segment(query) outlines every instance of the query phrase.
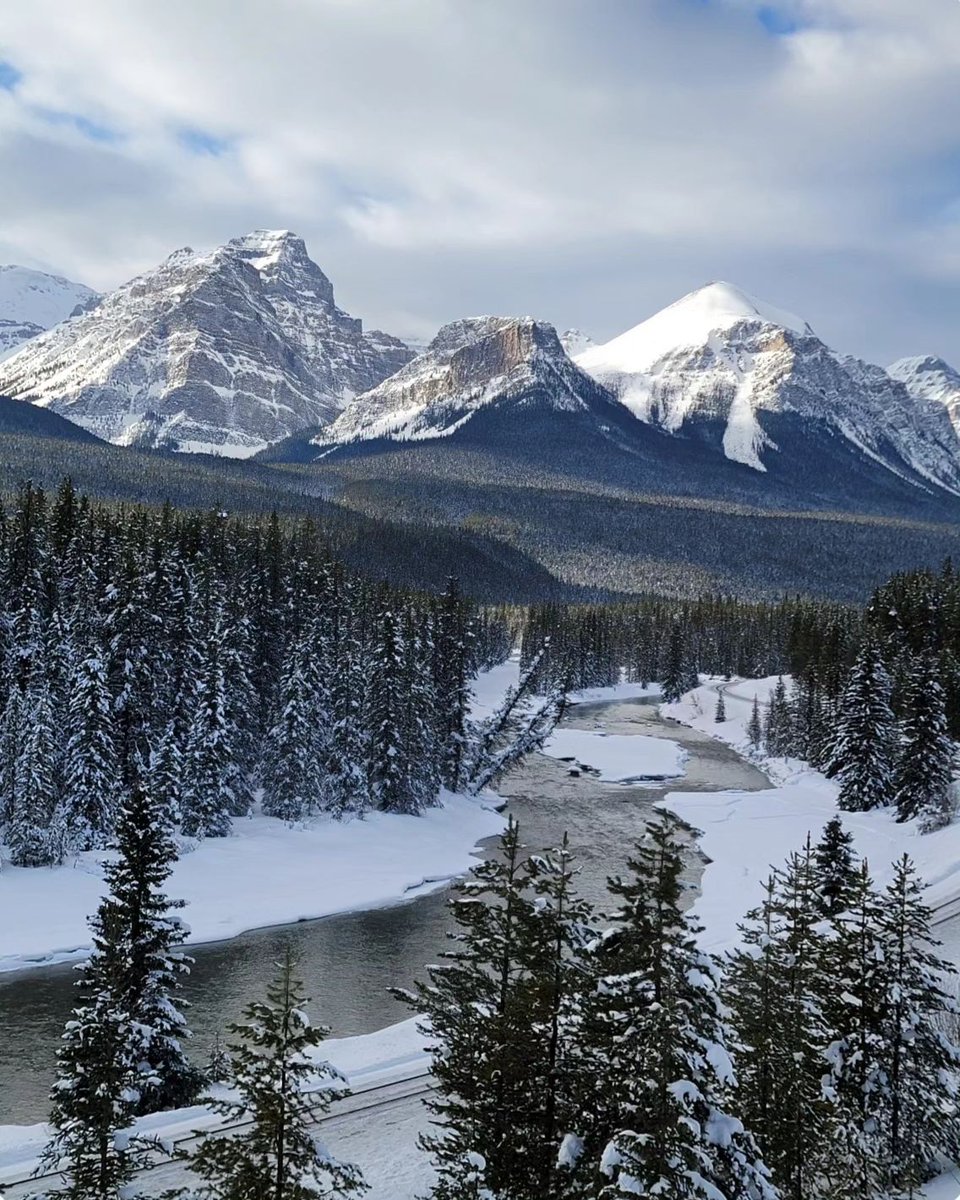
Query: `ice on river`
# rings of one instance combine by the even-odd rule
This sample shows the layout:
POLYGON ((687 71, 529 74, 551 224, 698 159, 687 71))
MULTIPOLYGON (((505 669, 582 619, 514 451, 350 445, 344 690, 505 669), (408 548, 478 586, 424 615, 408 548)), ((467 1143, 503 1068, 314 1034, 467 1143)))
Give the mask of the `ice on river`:
POLYGON ((642 735, 607 734, 573 728, 559 728, 550 736, 542 751, 549 756, 594 769, 602 782, 652 782, 681 777, 688 754, 677 742, 667 739, 642 735))

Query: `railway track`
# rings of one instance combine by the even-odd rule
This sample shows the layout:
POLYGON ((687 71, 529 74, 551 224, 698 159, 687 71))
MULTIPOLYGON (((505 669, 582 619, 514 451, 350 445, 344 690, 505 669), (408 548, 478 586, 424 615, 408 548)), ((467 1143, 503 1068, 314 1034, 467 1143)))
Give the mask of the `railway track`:
MULTIPOLYGON (((429 1072, 420 1072, 394 1081, 355 1090, 319 1118, 313 1125, 318 1128, 328 1123, 383 1109, 398 1103, 427 1096, 434 1089, 429 1072)), ((175 1156, 208 1134, 229 1136, 251 1126, 252 1119, 237 1122, 214 1124, 198 1132, 192 1130, 177 1136, 162 1138, 163 1143, 173 1149, 173 1154, 161 1149, 158 1135, 155 1160, 138 1172, 136 1178, 163 1188, 171 1186, 187 1173, 187 1165, 175 1156)), ((55 1189, 65 1185, 61 1171, 0 1177, 3 1200, 20 1200, 44 1191, 44 1185, 55 1189)))

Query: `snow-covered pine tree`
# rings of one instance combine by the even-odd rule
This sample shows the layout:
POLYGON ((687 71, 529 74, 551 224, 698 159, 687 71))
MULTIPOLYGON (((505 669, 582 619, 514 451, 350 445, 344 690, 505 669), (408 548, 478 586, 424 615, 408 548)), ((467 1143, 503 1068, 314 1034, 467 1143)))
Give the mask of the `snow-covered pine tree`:
POLYGON ((955 748, 947 730, 946 702, 940 681, 938 664, 931 657, 921 657, 912 661, 906 686, 904 719, 901 725, 900 746, 893 787, 893 800, 897 808, 898 820, 904 821, 919 817, 925 830, 932 830, 949 824, 952 814, 951 782, 955 748))
POLYGON ((308 1002, 301 983, 295 976, 295 961, 289 948, 268 988, 266 1001, 253 1002, 246 1008, 243 1021, 230 1027, 237 1041, 229 1046, 232 1063, 231 1084, 238 1098, 214 1101, 211 1106, 227 1120, 248 1123, 238 1133, 204 1133, 196 1150, 186 1154, 191 1172, 202 1181, 193 1194, 213 1200, 237 1200, 242 1197, 278 1200, 319 1200, 356 1194, 365 1188, 359 1167, 335 1160, 321 1144, 311 1126, 328 1109, 335 1094, 347 1095, 343 1078, 312 1052, 322 1045, 327 1029, 310 1025, 305 1010, 308 1002))
POLYGON ((526 1177, 501 1190, 504 1195, 530 1200, 576 1193, 581 1143, 576 1131, 580 1123, 581 1087, 574 1045, 583 979, 585 949, 596 935, 592 906, 575 893, 577 869, 566 834, 558 848, 531 856, 526 867, 535 920, 524 927, 529 936, 521 947, 520 958, 530 972, 530 1000, 527 1007, 531 1035, 528 1040, 529 1102, 523 1123, 518 1122, 518 1144, 526 1134, 526 1177))
POLYGON ((824 1094, 831 1102, 824 1141, 824 1176, 828 1194, 847 1200, 873 1200, 884 1195, 888 1176, 884 1140, 884 1125, 891 1098, 886 1042, 889 1028, 890 968, 884 957, 882 933, 882 906, 872 882, 866 863, 861 864, 845 911, 834 920, 836 936, 832 939, 826 961, 834 980, 824 1010, 830 1041, 825 1049, 827 1069, 824 1079, 824 1094))
POLYGON ((120 990, 114 995, 117 1006, 130 1015, 134 1028, 132 1054, 136 1066, 137 1112, 144 1113, 183 1106, 194 1101, 204 1082, 202 1072, 190 1063, 181 1044, 190 1034, 181 1010, 185 1002, 177 999, 181 976, 189 971, 190 960, 181 949, 186 934, 177 913, 184 901, 171 900, 162 889, 170 874, 177 855, 169 813, 154 803, 146 788, 136 783, 128 799, 121 806, 116 832, 118 859, 105 865, 104 874, 110 893, 105 903, 112 906, 111 919, 122 934, 127 955, 120 990))
POLYGON ((139 1097, 134 1051, 137 1040, 133 1019, 122 1003, 129 942, 112 899, 107 897, 90 921, 94 953, 79 969, 78 1001, 67 1023, 57 1058, 57 1074, 51 1095, 51 1137, 40 1160, 49 1171, 62 1171, 67 1182, 61 1193, 73 1200, 120 1200, 128 1195, 130 1182, 143 1160, 142 1147, 127 1135, 139 1097))
POLYGON ((235 767, 230 729, 228 723, 219 637, 215 634, 206 648, 201 673, 197 682, 183 763, 181 799, 181 827, 184 834, 200 838, 224 836, 230 832, 234 797, 231 787, 231 773, 235 767))
POLYGON ((556 1148, 533 1144, 542 1130, 542 1093, 533 1087, 532 1056, 542 1052, 544 1029, 536 1027, 537 997, 527 956, 532 945, 540 952, 537 915, 527 892, 529 877, 516 823, 511 820, 502 838, 498 856, 477 866, 471 876, 457 885, 451 907, 456 929, 439 965, 428 967, 428 982, 418 982, 412 992, 396 991, 397 995, 427 1019, 433 1051, 432 1071, 439 1087, 427 1103, 437 1129, 420 1140, 432 1157, 437 1176, 430 1200, 477 1200, 526 1196, 536 1180, 529 1166, 531 1153, 539 1158, 546 1149, 556 1155, 556 1148))
POLYGON ((751 712, 751 716, 748 722, 746 729, 747 734, 750 745, 754 750, 759 750, 763 741, 763 730, 760 713, 758 696, 755 694, 751 712))
POLYGON ((160 737, 156 746, 151 750, 148 773, 148 789, 157 812, 165 814, 170 821, 177 823, 181 816, 181 794, 183 774, 183 758, 180 748, 175 721, 171 720, 160 737))
POLYGON ((785 684, 782 676, 780 676, 772 694, 767 709, 765 729, 765 747, 768 754, 779 757, 789 755, 792 746, 793 737, 791 708, 787 696, 785 684))
POLYGON ((411 762, 409 749, 405 741, 408 712, 408 699, 405 687, 406 675, 403 631, 392 601, 387 597, 376 616, 376 639, 373 659, 368 718, 370 729, 369 780, 376 807, 383 811, 412 815, 421 811, 422 805, 415 784, 415 765, 411 762))
POLYGON ((229 1080, 232 1070, 230 1059, 220 1034, 216 1033, 214 1037, 214 1041, 206 1060, 204 1074, 207 1080, 212 1083, 224 1083, 229 1080))
POLYGON ((674 621, 671 630, 661 686, 662 699, 668 703, 678 701, 690 685, 690 672, 686 664, 686 649, 684 631, 680 621, 674 621))
POLYGON ((849 675, 842 698, 828 773, 840 781, 839 806, 847 811, 865 811, 889 804, 892 800, 893 774, 896 757, 896 726, 890 703, 890 679, 878 644, 873 640, 866 640, 849 675))
POLYGON ((7 689, 6 700, 0 720, 0 824, 4 825, 11 821, 15 810, 17 791, 17 765, 24 734, 24 719, 23 696, 18 685, 12 684, 7 689))
POLYGON ((826 1111, 821 1084, 824 1067, 822 1053, 827 1040, 822 1000, 829 983, 824 970, 824 940, 818 926, 816 870, 809 843, 802 853, 793 855, 784 870, 769 878, 762 903, 741 924, 741 940, 726 966, 723 993, 737 1041, 736 1056, 738 1087, 734 1097, 737 1113, 754 1133, 765 1161, 782 1196, 797 1200, 816 1200, 820 1196, 826 1111))
POLYGON ((433 673, 438 734, 442 745, 442 782, 448 789, 455 790, 462 784, 462 768, 466 739, 466 729, 470 697, 469 674, 471 634, 467 608, 462 596, 458 579, 451 577, 437 606, 433 640, 433 673))
POLYGON ((855 853, 852 848, 853 836, 844 826, 839 815, 832 817, 824 828, 821 839, 813 851, 816 868, 816 891, 818 907, 822 916, 832 920, 846 909, 853 892, 859 872, 855 853))
MULTIPOLYGON (((716 1200, 718 1195, 773 1199, 777 1196, 752 1135, 728 1111, 728 1096, 735 1083, 714 961, 696 946, 697 928, 681 909, 683 850, 676 819, 665 815, 648 826, 648 836, 629 863, 631 878, 611 883, 611 892, 620 899, 617 933, 609 940, 613 958, 603 984, 606 1000, 606 1035, 597 1047, 598 1087, 608 1087, 614 1104, 614 1124, 597 1166, 606 1180, 598 1195, 608 1200, 654 1194, 716 1200)), ((593 1026, 602 1031, 603 1020, 593 1026)))
POLYGON ((724 723, 726 720, 726 710, 724 692, 722 688, 717 692, 717 701, 714 718, 716 723, 724 723))
POLYGON ((45 866, 61 861, 65 850, 65 829, 60 802, 60 746, 51 706, 48 685, 39 663, 35 663, 33 679, 24 699, 23 710, 25 732, 14 770, 14 802, 6 836, 12 862, 19 866, 45 866))
POLYGON ((882 1039, 889 1096, 882 1123, 883 1157, 887 1167, 886 1194, 912 1197, 938 1170, 936 1163, 942 1156, 955 1161, 960 1144, 960 1050, 943 1031, 942 1015, 956 1012, 956 970, 936 955, 937 943, 930 933, 930 912, 921 899, 922 882, 907 854, 895 864, 895 874, 883 897, 878 922, 890 991, 882 1039))
POLYGON ((320 779, 316 751, 316 698, 312 693, 303 666, 308 647, 299 642, 292 650, 283 666, 280 685, 278 718, 267 735, 262 772, 264 789, 263 812, 291 823, 302 820, 318 807, 320 779))
POLYGON ((64 759, 64 809, 68 839, 72 847, 81 850, 104 847, 112 834, 116 818, 119 767, 113 735, 113 704, 104 663, 96 649, 81 656, 75 667, 70 684, 68 710, 69 732, 64 759))

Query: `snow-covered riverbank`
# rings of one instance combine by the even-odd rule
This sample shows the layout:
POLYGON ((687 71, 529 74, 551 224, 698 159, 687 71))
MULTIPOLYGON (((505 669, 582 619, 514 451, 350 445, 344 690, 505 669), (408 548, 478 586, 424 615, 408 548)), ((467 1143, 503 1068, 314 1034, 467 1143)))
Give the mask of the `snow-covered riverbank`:
MULTIPOLYGON (((236 821, 231 836, 186 843, 167 886, 167 894, 187 901, 183 917, 190 931, 188 945, 221 941, 249 930, 399 903, 440 887, 470 870, 478 844, 503 830, 502 800, 491 792, 478 797, 442 793, 441 804, 414 818, 371 811, 362 819, 337 821, 321 815, 296 828, 260 815, 236 821)), ((0 874, 0 973, 85 958, 91 945, 86 921, 103 896, 103 852, 88 852, 52 868, 18 868, 5 864, 0 874)), ((519 676, 515 658, 483 674, 476 682, 473 712, 478 719, 493 711, 519 676)))
MULTIPOLYGON (((676 703, 662 706, 662 714, 717 738, 757 762, 775 785, 769 790, 750 792, 670 792, 661 804, 702 833, 698 844, 708 860, 694 910, 704 928, 703 945, 716 953, 730 947, 736 941, 738 921, 761 899, 762 887, 772 867, 780 867, 790 853, 801 848, 808 834, 817 842, 825 824, 837 813, 837 785, 802 761, 758 755, 751 747, 746 730, 756 694, 762 708, 778 681, 775 677, 759 680, 707 680, 676 703), (723 691, 727 719, 719 724, 714 718, 719 690, 723 691)), ((897 823, 891 809, 842 814, 844 825, 853 834, 857 853, 867 860, 874 876, 881 885, 889 880, 893 861, 908 852, 927 884, 926 902, 933 908, 951 904, 960 894, 960 823, 930 834, 921 834, 917 822, 897 823)))

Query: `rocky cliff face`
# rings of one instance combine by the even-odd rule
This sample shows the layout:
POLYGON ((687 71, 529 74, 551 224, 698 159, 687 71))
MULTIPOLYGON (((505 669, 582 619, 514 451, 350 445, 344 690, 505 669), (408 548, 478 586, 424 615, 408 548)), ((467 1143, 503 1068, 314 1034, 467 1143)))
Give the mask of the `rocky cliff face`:
POLYGON ((955 430, 960 436, 960 372, 941 358, 934 356, 920 356, 900 359, 888 368, 888 374, 905 386, 910 394, 918 400, 942 406, 946 411, 955 430))
POLYGON ((352 401, 343 414, 314 440, 322 445, 384 438, 399 441, 448 437, 481 411, 535 404, 555 412, 589 412, 594 405, 610 406, 613 400, 568 358, 552 325, 531 319, 488 316, 455 321, 443 327, 425 352, 383 383, 352 401))
POLYGON ((234 240, 208 253, 178 250, 155 270, 138 277, 104 298, 97 308, 37 338, 0 366, 0 392, 44 405, 116 444, 142 444, 244 457, 301 429, 329 423, 353 396, 374 386, 409 361, 413 354, 398 340, 378 331, 364 333, 361 322, 337 308, 331 283, 309 256, 302 239, 286 231, 259 231, 234 240))

